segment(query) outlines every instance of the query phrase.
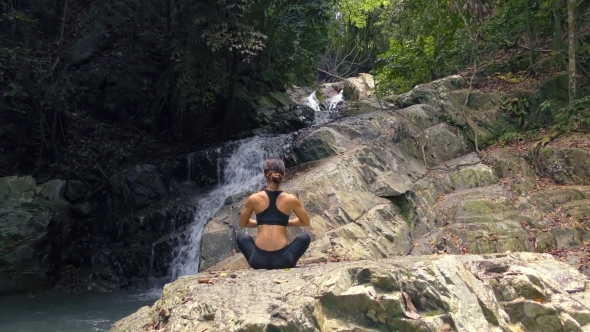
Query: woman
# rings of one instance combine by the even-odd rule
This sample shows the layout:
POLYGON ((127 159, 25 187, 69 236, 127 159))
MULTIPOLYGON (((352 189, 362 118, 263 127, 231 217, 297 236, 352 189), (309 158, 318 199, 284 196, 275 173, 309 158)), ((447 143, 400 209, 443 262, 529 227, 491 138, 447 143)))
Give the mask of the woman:
POLYGON ((250 266, 255 269, 280 269, 294 267, 299 259, 307 249, 310 243, 310 236, 305 233, 299 234, 289 245, 286 236, 286 230, 288 226, 301 227, 310 225, 310 220, 308 215, 299 199, 293 195, 280 191, 279 187, 285 174, 285 165, 281 159, 268 159, 263 162, 264 175, 267 185, 265 190, 254 194, 247 199, 239 221, 239 226, 247 228, 258 228, 258 233, 255 242, 249 234, 239 233, 237 237, 237 245, 246 258, 250 266), (289 215, 293 211, 297 218, 289 220, 289 215), (256 220, 250 218, 253 211, 256 213, 256 220))

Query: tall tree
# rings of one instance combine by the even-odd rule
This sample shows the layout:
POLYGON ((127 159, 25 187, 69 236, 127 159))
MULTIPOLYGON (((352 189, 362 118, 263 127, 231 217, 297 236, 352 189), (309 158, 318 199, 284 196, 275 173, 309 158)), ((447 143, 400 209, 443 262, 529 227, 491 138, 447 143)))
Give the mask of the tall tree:
POLYGON ((570 105, 574 102, 576 95, 576 32, 575 9, 575 0, 567 0, 568 20, 568 56, 569 60, 568 64, 569 84, 569 101, 570 105))

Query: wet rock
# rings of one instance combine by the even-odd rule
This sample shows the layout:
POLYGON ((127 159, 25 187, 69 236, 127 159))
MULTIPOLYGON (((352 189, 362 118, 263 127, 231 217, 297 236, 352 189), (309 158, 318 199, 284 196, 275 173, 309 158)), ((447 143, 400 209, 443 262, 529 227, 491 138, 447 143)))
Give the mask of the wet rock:
POLYGON ((151 307, 143 307, 137 312, 115 323, 111 331, 126 331, 158 327, 169 331, 204 330, 233 330, 318 331, 383 330, 440 331, 445 324, 458 331, 581 331, 588 328, 588 305, 576 299, 583 296, 586 278, 570 266, 556 261, 549 255, 516 253, 511 255, 419 256, 373 261, 331 263, 284 270, 261 271, 257 270, 235 271, 231 274, 216 272, 206 272, 193 276, 183 277, 165 287, 160 299, 151 307), (520 297, 510 301, 498 295, 490 281, 497 280, 514 288, 516 294, 538 295, 524 290, 532 287, 545 297, 532 300, 520 297), (523 282, 508 282, 517 275, 524 277, 523 282), (411 318, 411 306, 420 317, 411 318))

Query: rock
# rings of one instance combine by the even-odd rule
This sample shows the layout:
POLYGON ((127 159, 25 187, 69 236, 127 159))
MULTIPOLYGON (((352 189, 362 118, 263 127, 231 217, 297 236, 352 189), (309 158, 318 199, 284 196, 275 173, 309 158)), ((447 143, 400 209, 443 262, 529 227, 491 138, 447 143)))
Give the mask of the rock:
POLYGON ((321 159, 334 155, 339 151, 337 144, 337 138, 339 135, 332 130, 325 127, 314 132, 305 138, 299 143, 295 144, 293 147, 293 158, 295 163, 298 164, 321 159))
POLYGON ((109 194, 107 198, 107 213, 115 218, 126 214, 130 214, 168 197, 168 191, 161 174, 159 170, 156 166, 148 165, 137 165, 117 174, 113 175, 110 180, 111 184, 109 194))
POLYGON ((508 179, 511 183, 511 189, 520 195, 525 195, 536 187, 536 177, 534 172, 530 165, 526 162, 524 158, 518 155, 510 149, 506 148, 501 149, 495 150, 488 154, 485 159, 486 163, 491 164, 493 168, 500 178, 508 179))
POLYGON ((203 270, 208 268, 227 257, 231 256, 234 252, 239 251, 236 244, 235 239, 236 235, 234 231, 226 224, 215 221, 212 221, 207 224, 202 234, 201 260, 200 261, 199 270, 203 270))
POLYGON ((439 331, 446 323, 455 331, 581 331, 588 328, 589 308, 587 304, 576 300, 584 295, 586 278, 570 266, 554 260, 550 255, 521 253, 480 256, 475 255, 455 256, 416 256, 382 260, 332 263, 272 271, 249 270, 233 271, 232 275, 215 272, 204 272, 194 276, 183 277, 165 286, 160 299, 152 307, 144 307, 135 313, 113 324, 112 332, 160 328, 168 331, 235 330, 314 331, 398 331, 439 331), (545 297, 531 300, 523 297, 508 301, 499 294, 493 280, 515 288, 516 294, 539 295, 525 291, 527 287, 534 289, 545 297), (404 299, 406 294, 420 317, 416 319, 409 318, 409 306, 404 299), (200 278, 209 283, 199 283, 200 278), (521 281, 514 283, 518 275, 521 281))
POLYGON ((92 203, 88 202, 84 202, 76 205, 72 207, 72 212, 75 217, 80 218, 84 218, 89 216, 95 213, 96 212, 96 208, 92 203))
POLYGON ((382 101, 380 106, 378 99, 371 97, 363 99, 350 103, 347 107, 343 109, 342 113, 346 116, 354 116, 362 114, 375 112, 383 109, 388 108, 392 105, 383 101, 382 101))
MULTIPOLYGON (((423 133, 421 137, 417 139, 420 144, 424 144, 425 157, 428 165, 437 165, 451 159, 456 158, 469 152, 469 149, 463 139, 453 132, 447 124, 443 123, 427 128, 423 133), (421 143, 421 141, 426 143, 427 144, 421 143)), ((419 146, 414 145, 414 139, 407 139, 405 145, 414 158, 422 160, 422 154, 419 146)))
POLYGON ((47 240, 47 235, 51 228, 50 225, 59 225, 69 214, 69 205, 62 197, 65 182, 61 180, 52 180, 39 186, 35 186, 35 181, 31 176, 21 177, 0 177, 0 294, 18 292, 42 290, 48 288, 50 283, 47 277, 52 273, 52 266, 48 258, 52 249, 47 240))
POLYGON ((358 77, 353 77, 346 79, 343 86, 344 92, 344 96, 346 100, 355 101, 369 97, 371 97, 374 93, 375 85, 373 76, 365 73, 361 73, 358 77))
POLYGON ((578 185, 586 185, 590 184, 590 154, 586 149, 580 148, 558 148, 549 146, 540 149, 537 156, 529 156, 535 161, 535 165, 538 172, 547 176, 559 184, 578 185))
POLYGON ((82 200, 90 189, 82 181, 76 180, 67 180, 64 193, 65 198, 72 203, 76 203, 82 200))

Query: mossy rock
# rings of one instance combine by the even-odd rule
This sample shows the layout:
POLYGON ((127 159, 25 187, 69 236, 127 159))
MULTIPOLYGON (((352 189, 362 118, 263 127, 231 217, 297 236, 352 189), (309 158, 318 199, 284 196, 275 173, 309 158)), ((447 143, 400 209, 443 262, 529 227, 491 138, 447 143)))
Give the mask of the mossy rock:
POLYGON ((535 164, 539 173, 547 176, 559 184, 576 185, 586 185, 590 184, 590 156, 586 149, 578 148, 545 147, 540 149, 538 154, 529 156, 532 159, 537 159, 535 164))
POLYGON ((492 169, 481 164, 466 167, 450 174, 449 179, 449 185, 455 190, 467 189, 472 188, 489 186, 497 183, 498 179, 496 175, 492 169))

